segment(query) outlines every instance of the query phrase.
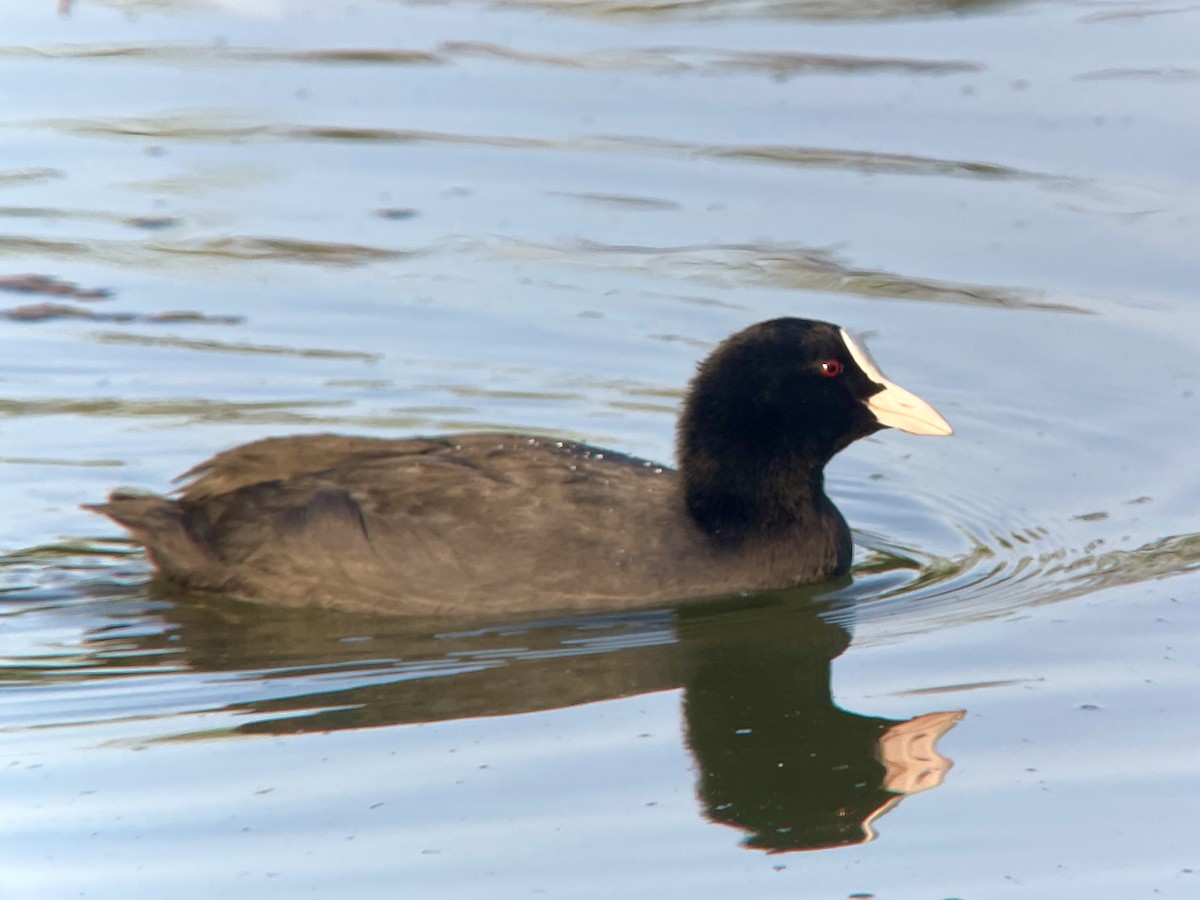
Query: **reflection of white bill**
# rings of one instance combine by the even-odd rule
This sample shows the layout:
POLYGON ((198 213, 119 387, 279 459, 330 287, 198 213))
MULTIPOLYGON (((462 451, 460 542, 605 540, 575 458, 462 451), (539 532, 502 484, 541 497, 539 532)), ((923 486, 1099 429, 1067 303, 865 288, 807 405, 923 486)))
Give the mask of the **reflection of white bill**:
POLYGON ((877 757, 886 769, 884 786, 887 790, 902 794, 911 794, 939 786, 943 782, 945 775, 953 766, 953 762, 940 754, 936 746, 937 741, 965 716, 965 711, 958 710, 925 714, 891 726, 878 741, 877 757))
POLYGON ((880 738, 877 745, 877 758, 886 767, 883 786, 898 795, 874 811, 862 824, 867 841, 877 837, 871 824, 896 806, 904 796, 939 786, 953 765, 953 761, 939 754, 936 745, 938 740, 965 716, 965 711, 957 710, 925 714, 892 726, 880 738))

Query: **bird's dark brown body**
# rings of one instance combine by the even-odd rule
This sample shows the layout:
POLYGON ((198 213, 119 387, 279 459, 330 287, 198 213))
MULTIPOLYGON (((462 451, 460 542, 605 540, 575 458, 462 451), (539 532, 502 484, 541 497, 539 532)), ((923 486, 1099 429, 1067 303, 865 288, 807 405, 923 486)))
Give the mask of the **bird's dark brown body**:
POLYGON ((823 490, 823 465, 849 442, 889 425, 920 434, 950 434, 950 427, 927 404, 885 379, 857 344, 835 325, 780 318, 753 326, 729 338, 702 364, 690 387, 679 425, 679 470, 587 445, 541 437, 490 433, 396 440, 320 435, 266 439, 225 451, 190 471, 177 499, 117 492, 95 508, 130 530, 165 577, 188 588, 225 593, 272 604, 425 615, 638 607, 697 597, 813 583, 847 572, 852 552, 849 528, 823 490))
POLYGON ((726 546, 713 541, 686 515, 677 472, 651 462, 566 441, 504 434, 464 434, 450 438, 393 440, 321 435, 269 439, 234 448, 199 466, 178 499, 117 495, 98 509, 125 525, 145 545, 159 570, 190 587, 267 600, 280 605, 316 605, 388 612, 404 596, 406 613, 433 613, 641 606, 675 599, 816 582, 846 569, 851 551, 849 532, 838 511, 828 501, 820 514, 820 548, 814 546, 811 530, 804 538, 807 552, 797 561, 793 543, 772 541, 726 546))

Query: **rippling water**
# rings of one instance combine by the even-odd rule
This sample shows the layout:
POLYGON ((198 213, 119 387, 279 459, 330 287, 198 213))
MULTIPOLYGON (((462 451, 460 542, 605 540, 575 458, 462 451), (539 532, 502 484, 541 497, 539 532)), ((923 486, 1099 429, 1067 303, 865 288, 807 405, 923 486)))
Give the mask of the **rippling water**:
POLYGON ((1195 715, 1200 629, 1193 602, 1200 564, 1197 255, 1200 202, 1195 162, 1200 12, 1161 3, 514 2, 449 4, 115 0, 14 5, 0 13, 0 472, 8 515, 0 518, 0 756, 7 776, 0 891, 2 896, 566 896, 1191 897, 1197 892, 1195 715), (668 462, 680 389, 707 348, 749 322, 786 313, 825 318, 864 333, 887 373, 943 410, 958 436, 936 443, 887 432, 847 450, 829 469, 830 490, 856 531, 853 578, 829 586, 616 616, 439 623, 279 610, 168 592, 111 525, 78 509, 116 485, 158 490, 202 457, 238 442, 287 431, 412 434, 499 427, 579 438, 668 462))

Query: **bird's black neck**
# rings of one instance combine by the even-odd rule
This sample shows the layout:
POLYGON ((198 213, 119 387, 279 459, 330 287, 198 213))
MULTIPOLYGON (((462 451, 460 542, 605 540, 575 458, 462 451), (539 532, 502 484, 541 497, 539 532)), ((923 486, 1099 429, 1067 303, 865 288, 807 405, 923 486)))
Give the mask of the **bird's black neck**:
POLYGON ((823 466, 793 457, 723 460, 698 448, 680 461, 685 503, 688 513, 697 526, 719 545, 735 546, 758 539, 779 539, 796 530, 811 534, 835 527, 840 517, 824 492, 823 466))

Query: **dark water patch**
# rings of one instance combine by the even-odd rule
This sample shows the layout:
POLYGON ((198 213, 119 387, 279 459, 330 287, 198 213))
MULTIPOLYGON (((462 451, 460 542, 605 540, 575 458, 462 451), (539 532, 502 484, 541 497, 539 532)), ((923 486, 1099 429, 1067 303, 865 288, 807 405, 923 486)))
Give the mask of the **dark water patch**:
POLYGON ((410 129, 373 127, 333 126, 310 125, 276 129, 276 136, 291 140, 305 140, 362 143, 472 145, 507 149, 530 150, 569 149, 569 143, 552 139, 497 135, 473 135, 410 129))
POLYGON ((56 568, 65 571, 107 572, 115 562, 123 562, 127 559, 141 557, 141 549, 127 538, 85 538, 77 540, 31 547, 12 553, 0 554, 0 569, 34 561, 43 562, 53 562, 56 568))
MULTIPOLYGON (((34 258, 70 264, 85 260, 92 264, 103 264, 115 267, 150 270, 173 264, 171 256, 162 252, 164 245, 160 242, 150 242, 143 240, 112 240, 84 237, 69 240, 41 238, 27 235, 0 235, 0 257, 34 258)), ((182 253, 172 255, 177 259, 183 258, 182 253)))
POLYGON ((33 219, 57 222, 61 221, 100 222, 151 231, 163 230, 181 225, 183 220, 173 216, 125 216, 110 211, 29 206, 0 206, 0 218, 21 219, 33 219))
MULTIPOLYGON (((246 191, 261 187, 273 179, 275 173, 271 168, 244 163, 223 165, 207 163, 200 163, 187 170, 173 174, 124 182, 122 187, 135 192, 157 195, 175 195, 192 199, 210 196, 215 192, 229 191, 234 192, 246 191)), ((144 148, 146 154, 166 153, 160 145, 151 145, 144 148)), ((128 225, 133 216, 128 216, 120 223, 128 225)))
POLYGON ((146 137, 164 141, 299 140, 369 143, 465 145, 522 150, 551 150, 565 152, 669 155, 689 158, 702 157, 808 168, 829 168, 874 174, 962 177, 975 179, 1034 182, 1057 188, 1081 188, 1083 181, 979 160, 965 160, 857 149, 782 145, 707 144, 636 135, 584 135, 569 139, 492 134, 468 134, 417 129, 338 125, 239 124, 218 111, 195 112, 136 118, 74 119, 45 119, 29 124, 84 137, 146 137))
MULTIPOLYGON (((302 410, 326 410, 348 406, 346 402, 333 400, 282 402, 257 401, 245 403, 188 398, 178 398, 158 400, 141 400, 113 397, 94 398, 44 398, 32 400, 17 400, 0 397, 0 417, 20 417, 68 415, 90 417, 166 418, 188 422, 236 422, 271 424, 300 424, 312 422, 315 417, 302 410)), ((316 416, 321 421, 338 421, 316 416)))
POLYGON ((470 41, 443 42, 438 48, 439 53, 450 59, 471 59, 478 58, 511 62, 542 67, 603 71, 646 71, 664 73, 688 72, 695 68, 693 64, 679 57, 676 51, 670 48, 629 48, 583 51, 566 54, 527 50, 488 42, 470 41))
POLYGON ((652 333, 647 335, 649 339, 664 343, 678 343, 701 350, 707 350, 712 348, 710 342, 684 335, 669 333, 652 333))
POLYGON ((659 247, 603 244, 581 240, 548 244, 495 238, 491 245, 501 258, 532 259, 554 263, 626 270, 711 283, 724 287, 757 285, 801 290, 845 293, 873 299, 897 299, 980 307, 1038 310, 1090 314, 1088 309, 1045 299, 1041 291, 962 284, 852 268, 830 250, 783 243, 757 244, 724 244, 659 247))
POLYGON ((1058 185, 1067 184, 1066 180, 1043 174, 1023 171, 1007 166, 979 161, 944 159, 916 155, 847 149, 775 145, 710 147, 697 150, 700 154, 716 158, 807 167, 835 168, 872 174, 934 175, 1004 180, 1035 180, 1058 185))
POLYGON ((1082 73, 1076 76, 1076 80, 1085 81, 1124 80, 1138 80, 1162 83, 1189 83, 1200 80, 1200 69, 1179 67, 1163 67, 1147 69, 1123 68, 1110 68, 1082 73))
POLYGON ((440 385, 435 388, 455 396, 476 398, 530 400, 544 400, 574 402, 579 402, 587 399, 584 394, 569 392, 557 392, 550 390, 528 391, 492 388, 480 385, 460 384, 462 385, 440 385))
POLYGON ((23 274, 21 275, 0 276, 0 291, 24 294, 35 294, 69 298, 75 300, 95 300, 106 299, 113 295, 107 288, 82 288, 78 284, 50 276, 38 274, 23 274))
POLYGON ((454 64, 462 60, 484 59, 542 67, 580 70, 667 73, 699 73, 707 76, 761 74, 777 79, 815 73, 891 73, 909 75, 948 75, 983 71, 982 64, 961 60, 941 60, 772 51, 732 51, 720 48, 678 46, 615 48, 557 53, 530 50, 485 41, 444 41, 433 50, 362 48, 294 50, 184 43, 132 45, 96 44, 63 44, 39 46, 0 46, 0 59, 60 61, 64 60, 131 61, 173 66, 210 66, 290 64, 352 66, 426 66, 454 64))
POLYGON ((548 3, 544 0, 491 0, 491 5, 501 8, 529 9, 558 14, 608 19, 655 20, 734 20, 760 18, 786 20, 838 21, 845 20, 901 19, 961 13, 1003 4, 1008 0, 856 0, 572 0, 566 3, 548 3))
POLYGON ((663 404, 644 401, 618 401, 609 401, 606 406, 611 409, 621 411, 628 411, 644 413, 657 413, 673 415, 677 413, 678 407, 674 404, 663 404))
POLYGON ((578 200, 583 202, 613 207, 618 209, 636 211, 668 211, 681 209, 681 205, 677 202, 658 198, 631 196, 614 194, 578 193, 551 191, 550 196, 560 196, 578 200))
POLYGON ((982 690, 1014 686, 1024 684, 1031 683, 1029 679, 1008 679, 1006 680, 997 680, 943 685, 896 692, 892 696, 921 696, 982 690))
POLYGON ((23 235, 0 235, 0 256, 37 257, 45 257, 55 259, 69 258, 76 259, 83 256, 94 255, 95 242, 69 241, 42 239, 23 235))
MULTIPOLYGON (((482 4, 466 3, 461 5, 482 5, 502 9, 522 9, 556 15, 625 19, 686 20, 765 18, 787 20, 846 20, 899 19, 963 13, 1007 4, 1007 0, 836 0, 570 0, 566 3, 543 0, 483 0, 482 4)), ((161 11, 172 12, 192 11, 192 7, 174 0, 151 0, 142 2, 115 4, 124 9, 131 8, 141 12, 161 11)), ((74 0, 58 0, 58 13, 63 16, 70 16, 74 0)))
POLYGON ((758 51, 732 51, 715 48, 677 46, 629 48, 583 51, 564 54, 537 52, 487 42, 446 42, 438 46, 438 53, 450 58, 487 58, 550 67, 607 71, 647 71, 661 73, 697 73, 709 76, 727 74, 765 74, 776 79, 812 73, 857 73, 886 72, 913 75, 941 75, 980 71, 983 67, 978 63, 954 60, 923 60, 893 57, 849 56, 830 54, 758 51))
POLYGON ((640 296, 656 299, 662 298, 698 307, 708 307, 717 309, 736 310, 742 310, 747 309, 744 305, 701 295, 647 291, 642 291, 640 296))
POLYGON ((116 218, 107 212, 85 210, 73 210, 44 207, 23 207, 7 206, 0 208, 0 217, 20 219, 70 220, 112 221, 116 218))
POLYGON ((69 43, 35 46, 0 46, 0 59, 61 61, 66 60, 106 60, 133 61, 176 66, 226 66, 232 64, 296 63, 306 65, 354 65, 387 66, 435 65, 443 61, 437 54, 423 51, 388 48, 363 48, 292 50, 230 46, 218 44, 179 43, 138 44, 69 43))
MULTIPOLYGON (((341 388, 375 390, 390 388, 393 384, 392 380, 384 379, 350 378, 337 378, 335 379, 328 379, 323 383, 330 388, 341 388)), ((438 411, 447 411, 446 409, 438 408, 438 411)))
POLYGON ((127 461, 115 459, 70 459, 39 457, 28 457, 0 456, 0 464, 7 465, 56 466, 68 468, 120 468, 128 465, 127 461))
POLYGON ((158 141, 209 141, 246 140, 258 137, 269 137, 273 130, 272 126, 261 124, 236 124, 231 117, 216 111, 203 111, 196 110, 165 113, 153 116, 58 119, 42 119, 31 124, 79 137, 92 138, 151 138, 158 141))
MULTIPOLYGON (((18 399, 0 398, 0 418, 27 418, 49 416, 78 416, 103 419, 159 420, 172 427, 189 424, 231 424, 265 426, 281 429, 316 426, 357 431, 381 430, 390 432, 427 433, 491 431, 498 433, 523 434, 529 430, 495 418, 493 411, 476 409, 466 404, 451 407, 423 404, 382 411, 350 412, 357 407, 354 399, 237 402, 233 401, 216 401, 186 397, 153 399, 88 398, 84 397, 56 398, 18 399)), ((542 428, 538 433, 563 440, 582 440, 585 436, 569 429, 542 428)), ((553 395, 514 392, 513 400, 546 402, 555 399, 553 395)), ((452 385, 441 390, 449 396, 459 396, 452 385)))
POLYGON ((401 221, 414 218, 419 214, 417 210, 410 208, 400 207, 375 210, 375 215, 381 218, 394 221, 401 221))
POLYGON ((140 314, 125 312, 101 312, 93 309, 53 303, 40 303, 0 310, 0 316, 12 321, 37 322, 60 319, 80 319, 97 322, 164 324, 192 323, 201 324, 236 325, 243 321, 242 316, 212 315, 194 311, 180 310, 151 314, 140 314))
POLYGON ((1181 4, 1148 3, 1146 4, 1136 4, 1120 5, 1116 8, 1090 13, 1081 17, 1079 21, 1083 23, 1092 23, 1122 21, 1134 21, 1167 16, 1185 16, 1195 11, 1197 7, 1193 5, 1181 4))
POLYGON ((122 218, 121 223, 129 227, 147 231, 159 231, 179 226, 184 221, 176 217, 166 216, 137 216, 122 218))
POLYGON ((0 170, 0 187, 15 185, 23 185, 57 179, 65 177, 65 173, 59 169, 42 167, 44 168, 32 168, 8 170, 0 170))
POLYGON ((253 262, 267 261, 301 263, 325 266, 348 267, 359 266, 375 262, 408 258, 414 255, 416 251, 384 248, 358 244, 312 241, 275 237, 230 236, 213 239, 154 245, 160 253, 253 262))
MULTIPOLYGON (((776 79, 785 79, 805 74, 820 73, 863 74, 881 72, 898 73, 908 75, 944 75, 979 72, 985 68, 981 63, 961 60, 927 60, 893 57, 870 57, 788 52, 756 52, 745 51, 714 56, 702 69, 706 72, 762 72, 776 79)), ((697 52, 684 50, 679 52, 697 52)))
POLYGON ((90 238, 56 240, 20 235, 0 235, 0 257, 36 257, 47 259, 75 261, 85 257, 92 262, 122 267, 149 270, 182 266, 187 262, 250 264, 269 262, 336 268, 351 268, 410 258, 430 252, 425 249, 404 249, 328 241, 316 241, 284 237, 239 235, 180 241, 140 240, 121 241, 90 238))
MULTIPOLYGON (((338 359, 374 363, 382 359, 379 354, 358 351, 308 347, 309 348, 222 341, 207 339, 190 339, 169 335, 144 335, 121 332, 97 332, 92 336, 100 343, 136 345, 185 349, 191 351, 211 352, 321 359, 338 359)), ((156 321, 173 321, 170 319, 160 319, 156 321)))
POLYGON ((1077 180, 982 161, 960 160, 875 151, 783 145, 713 145, 639 136, 603 135, 582 136, 572 139, 533 138, 511 135, 471 135, 404 129, 305 126, 289 129, 288 137, 320 140, 479 145, 506 149, 549 150, 590 153, 663 154, 692 158, 703 157, 809 168, 829 168, 875 174, 965 177, 998 180, 1032 181, 1059 188, 1081 186, 1077 180))
POLYGON ((347 49, 323 49, 292 51, 248 50, 234 51, 237 56, 256 63, 283 60, 308 64, 359 65, 388 66, 434 65, 443 62, 437 54, 415 50, 351 48, 347 49))

